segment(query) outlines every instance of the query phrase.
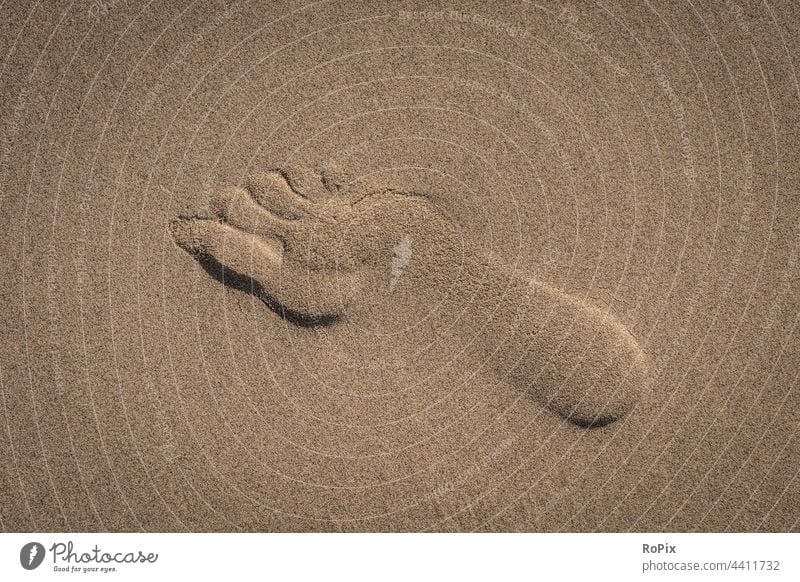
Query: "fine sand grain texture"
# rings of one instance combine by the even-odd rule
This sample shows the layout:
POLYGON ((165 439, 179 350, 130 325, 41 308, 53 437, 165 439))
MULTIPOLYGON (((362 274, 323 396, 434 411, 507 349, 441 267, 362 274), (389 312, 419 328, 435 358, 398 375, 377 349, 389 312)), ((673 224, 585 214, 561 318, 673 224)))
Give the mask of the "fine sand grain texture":
POLYGON ((796 531, 800 529, 800 349, 797 327, 800 308, 800 8, 792 1, 493 3, 166 1, 100 0, 44 3, 4 2, 0 20, 0 253, 0 531, 796 531))

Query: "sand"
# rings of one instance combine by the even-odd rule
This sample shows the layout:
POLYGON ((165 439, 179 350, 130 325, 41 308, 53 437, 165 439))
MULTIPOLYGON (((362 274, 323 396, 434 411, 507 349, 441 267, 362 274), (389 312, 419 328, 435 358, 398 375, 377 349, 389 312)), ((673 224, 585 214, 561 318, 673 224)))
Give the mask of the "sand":
POLYGON ((765 4, 732 0, 701 6, 664 3, 446 3, 196 3, 91 0, 43 6, 14 1, 3 6, 0 193, 2 331, 0 354, 0 530, 21 531, 796 531, 800 528, 798 284, 800 280, 798 7, 789 1, 765 4))

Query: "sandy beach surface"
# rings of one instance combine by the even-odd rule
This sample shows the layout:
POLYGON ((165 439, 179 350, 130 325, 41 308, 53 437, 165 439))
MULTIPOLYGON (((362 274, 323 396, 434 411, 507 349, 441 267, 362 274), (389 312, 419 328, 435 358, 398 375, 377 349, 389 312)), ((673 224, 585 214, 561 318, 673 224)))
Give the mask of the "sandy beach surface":
POLYGON ((800 527, 800 346, 797 327, 800 310, 800 6, 791 0, 706 2, 310 2, 82 0, 44 3, 6 0, 0 10, 0 531, 797 531, 800 527))

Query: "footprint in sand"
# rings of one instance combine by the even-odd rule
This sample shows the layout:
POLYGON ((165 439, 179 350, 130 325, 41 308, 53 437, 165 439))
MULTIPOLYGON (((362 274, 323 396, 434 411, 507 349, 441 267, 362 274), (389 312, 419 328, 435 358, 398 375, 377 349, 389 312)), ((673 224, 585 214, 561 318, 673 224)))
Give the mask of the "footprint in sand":
POLYGON ((199 260, 206 270, 223 282, 250 291, 290 322, 304 326, 334 325, 380 311, 393 312, 392 303, 405 302, 407 312, 436 310, 459 320, 449 328, 472 334, 470 346, 482 350, 489 370, 531 394, 546 407, 581 427, 602 427, 622 417, 635 406, 648 381, 648 359, 628 330, 608 313, 521 273, 465 241, 454 224, 427 197, 352 181, 346 174, 330 167, 320 173, 302 166, 252 175, 243 188, 228 188, 212 198, 208 215, 176 219, 169 227, 176 243, 199 260), (504 338, 498 350, 496 337, 504 338))

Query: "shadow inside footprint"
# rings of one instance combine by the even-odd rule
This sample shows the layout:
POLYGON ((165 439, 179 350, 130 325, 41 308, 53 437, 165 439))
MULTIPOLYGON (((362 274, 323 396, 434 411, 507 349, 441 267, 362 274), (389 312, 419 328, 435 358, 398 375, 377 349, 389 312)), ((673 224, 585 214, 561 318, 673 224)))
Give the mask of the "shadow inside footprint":
POLYGON ((569 422, 581 428, 588 429, 596 429, 605 427, 617 421, 620 417, 609 415, 604 416, 600 416, 590 419, 586 419, 578 417, 569 417, 569 422))
POLYGON ((333 325, 341 320, 342 316, 332 315, 316 315, 294 311, 285 307, 273 297, 268 294, 257 280, 237 272, 223 265, 212 257, 204 256, 197 256, 198 263, 209 275, 222 284, 241 291, 252 294, 264 303, 272 310, 288 322, 303 328, 313 328, 333 325))

